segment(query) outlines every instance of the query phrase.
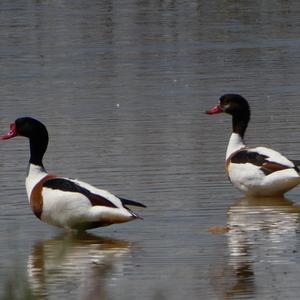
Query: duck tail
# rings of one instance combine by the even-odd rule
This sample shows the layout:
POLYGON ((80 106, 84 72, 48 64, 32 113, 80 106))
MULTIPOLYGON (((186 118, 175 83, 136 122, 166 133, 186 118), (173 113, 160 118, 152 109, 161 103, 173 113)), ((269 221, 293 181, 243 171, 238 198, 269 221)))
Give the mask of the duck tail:
POLYGON ((296 171, 299 173, 300 173, 300 160, 290 160, 294 163, 296 171))
POLYGON ((136 213, 131 210, 132 209, 127 208, 127 209, 132 215, 134 219, 136 219, 143 220, 144 218, 140 216, 136 213))
POLYGON ((124 206, 128 205, 130 206, 134 206, 146 208, 147 206, 139 202, 123 198, 120 198, 119 196, 119 198, 121 201, 123 205, 124 206))
POLYGON ((142 219, 140 220, 144 219, 141 217, 130 209, 130 208, 127 207, 127 205, 132 206, 134 206, 146 208, 146 205, 143 204, 139 202, 123 198, 119 198, 121 201, 123 206, 130 212, 133 217, 133 218, 138 219, 142 219))

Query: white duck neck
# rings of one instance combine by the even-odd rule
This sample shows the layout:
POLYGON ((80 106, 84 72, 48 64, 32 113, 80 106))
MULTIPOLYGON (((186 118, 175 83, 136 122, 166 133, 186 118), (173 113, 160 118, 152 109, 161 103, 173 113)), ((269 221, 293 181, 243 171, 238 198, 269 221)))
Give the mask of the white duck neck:
POLYGON ((226 161, 230 156, 230 155, 239 150, 245 147, 244 141, 240 134, 236 133, 233 132, 230 137, 226 153, 226 161))
POLYGON ((44 167, 38 165, 30 164, 28 166, 27 172, 27 176, 25 182, 28 198, 30 198, 30 195, 33 188, 41 179, 48 175, 48 174, 44 168, 44 167))

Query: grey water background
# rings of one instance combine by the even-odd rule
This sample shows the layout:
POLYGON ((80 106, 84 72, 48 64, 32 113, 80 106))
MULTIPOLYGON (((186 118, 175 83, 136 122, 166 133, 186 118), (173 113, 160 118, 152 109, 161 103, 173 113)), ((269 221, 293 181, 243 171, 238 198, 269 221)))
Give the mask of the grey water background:
POLYGON ((148 209, 135 209, 145 220, 92 230, 87 235, 72 237, 60 230, 44 224, 34 217, 27 202, 24 183, 28 158, 28 141, 22 138, 1 142, 0 183, 0 295, 2 299, 139 299, 298 299, 300 291, 299 217, 300 187, 287 194, 287 199, 246 199, 230 185, 224 171, 224 157, 232 121, 226 116, 207 116, 202 113, 217 103, 219 96, 228 92, 242 93, 251 103, 252 119, 246 136, 248 145, 269 145, 294 159, 300 159, 300 66, 300 1, 125 1, 5 0, 0 2, 0 124, 1 132, 6 133, 10 123, 20 116, 30 115, 39 119, 47 125, 51 137, 44 163, 49 172, 83 180, 121 196, 141 201, 147 205, 148 209))

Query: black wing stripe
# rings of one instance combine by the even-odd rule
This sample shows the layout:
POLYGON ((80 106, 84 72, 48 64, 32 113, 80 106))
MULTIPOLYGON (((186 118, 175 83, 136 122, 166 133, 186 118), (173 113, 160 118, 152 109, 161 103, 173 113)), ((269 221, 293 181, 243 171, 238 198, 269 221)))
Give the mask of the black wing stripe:
POLYGON ((122 204, 126 206, 127 205, 135 206, 140 207, 146 208, 146 205, 143 204, 139 202, 123 198, 117 197, 121 200, 122 204))
POLYGON ((103 206, 116 208, 118 206, 116 206, 111 202, 105 198, 97 194, 92 193, 88 190, 73 182, 67 179, 61 178, 54 178, 56 179, 51 179, 45 182, 44 181, 43 187, 61 190, 67 192, 81 193, 82 194, 88 198, 93 206, 103 206))
POLYGON ((251 152, 246 150, 242 150, 240 151, 239 151, 231 157, 231 162, 234 163, 241 164, 250 163, 257 166, 261 166, 265 163, 268 156, 260 154, 256 152, 251 152))
MULTIPOLYGON (((242 150, 240 151, 239 151, 231 157, 231 161, 232 163, 241 164, 250 163, 254 165, 259 166, 261 171, 266 175, 268 175, 274 172, 290 168, 289 166, 285 166, 285 165, 274 162, 268 160, 269 157, 265 155, 257 153, 258 152, 253 152, 246 150, 242 150)), ((293 167, 297 170, 297 166, 293 167)))

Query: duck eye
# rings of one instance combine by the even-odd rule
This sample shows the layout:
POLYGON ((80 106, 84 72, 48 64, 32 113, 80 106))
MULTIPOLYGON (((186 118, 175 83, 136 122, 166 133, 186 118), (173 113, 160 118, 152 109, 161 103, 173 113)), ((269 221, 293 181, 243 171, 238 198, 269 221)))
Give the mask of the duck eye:
POLYGON ((219 101, 219 106, 223 107, 223 108, 227 106, 228 105, 228 101, 225 99, 221 101, 219 101))

